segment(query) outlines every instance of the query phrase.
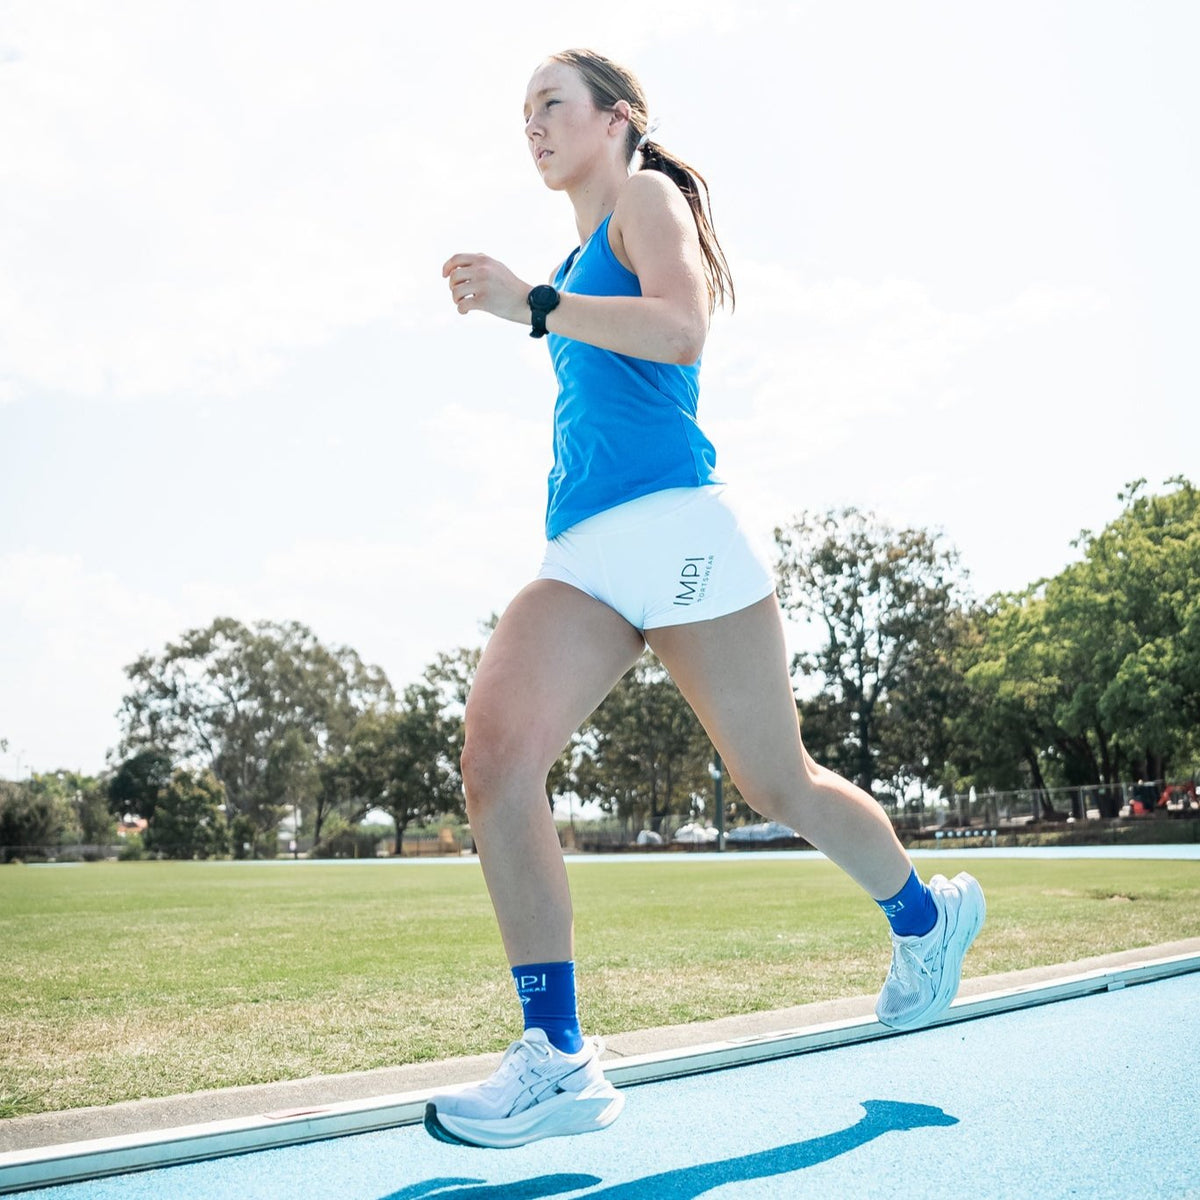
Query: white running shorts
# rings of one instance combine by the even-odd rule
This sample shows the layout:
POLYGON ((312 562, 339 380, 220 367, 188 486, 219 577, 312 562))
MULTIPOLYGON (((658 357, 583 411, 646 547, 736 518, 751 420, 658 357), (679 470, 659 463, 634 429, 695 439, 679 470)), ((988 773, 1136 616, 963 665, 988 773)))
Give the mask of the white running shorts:
POLYGON ((549 541, 538 578, 564 582, 609 605, 639 630, 697 622, 724 616, 756 603, 774 592, 775 580, 766 549, 756 544, 727 498, 725 484, 666 489, 627 502, 583 520, 549 541))

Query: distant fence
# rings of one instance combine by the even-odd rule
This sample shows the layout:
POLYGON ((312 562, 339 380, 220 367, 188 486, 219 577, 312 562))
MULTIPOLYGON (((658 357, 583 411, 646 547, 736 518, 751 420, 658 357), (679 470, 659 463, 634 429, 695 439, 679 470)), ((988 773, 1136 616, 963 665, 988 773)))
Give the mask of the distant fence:
MULTIPOLYGON (((152 860, 161 856, 159 850, 139 849, 135 855, 130 854, 130 844, 119 841, 111 844, 13 845, 0 846, 0 864, 15 861, 92 862, 132 857, 152 860)), ((405 835, 402 848, 404 857, 436 857, 457 856, 473 851, 473 843, 468 833, 464 835, 451 830, 444 830, 435 835, 405 835)), ((329 857, 329 861, 358 857, 393 857, 395 836, 385 836, 368 845, 354 844, 329 857)), ((274 858, 311 857, 311 846, 303 842, 294 852, 282 843, 274 858)), ((271 856, 260 852, 256 861, 267 861, 271 856)), ((162 854, 170 858, 170 847, 162 847, 162 854)))
MULTIPOLYGON (((469 835, 464 836, 450 829, 445 829, 436 835, 405 835, 402 844, 403 857, 440 857, 460 855, 473 849, 473 842, 469 835)), ((385 849, 390 852, 393 848, 395 839, 390 837, 385 840, 385 849)))
POLYGON ((959 829, 935 830, 935 840, 939 842, 960 839, 988 839, 993 847, 997 846, 998 829, 994 829, 957 828, 959 829))
POLYGON ((126 848, 122 843, 108 844, 23 845, 0 845, 0 863, 4 862, 47 859, 62 862, 87 862, 118 858, 126 848))
POLYGON ((1115 784, 1008 791, 974 791, 949 796, 915 810, 910 806, 892 816, 897 827, 909 831, 934 827, 965 828, 980 824, 1010 828, 1049 821, 1101 821, 1155 814, 1165 816, 1200 816, 1195 796, 1196 777, 1192 776, 1181 779, 1128 782, 1115 784), (1169 786, 1173 793, 1165 806, 1159 803, 1169 786))
MULTIPOLYGON (((402 857, 435 857, 458 856, 473 850, 473 843, 468 831, 445 828, 434 834, 404 834, 402 844, 402 857)), ((340 858, 394 858, 396 839, 394 833, 380 832, 378 836, 356 837, 347 843, 338 845, 334 851, 313 855, 309 842, 301 841, 297 852, 280 850, 279 857, 289 857, 298 852, 299 857, 340 858)))

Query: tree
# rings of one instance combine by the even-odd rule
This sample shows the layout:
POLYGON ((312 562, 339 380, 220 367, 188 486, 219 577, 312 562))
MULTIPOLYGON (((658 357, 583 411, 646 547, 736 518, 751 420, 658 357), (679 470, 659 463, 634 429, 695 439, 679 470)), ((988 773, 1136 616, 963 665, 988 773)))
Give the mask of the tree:
POLYGON ((69 769, 32 775, 25 787, 34 806, 44 805, 55 814, 53 818, 57 832, 56 839, 43 843, 49 847, 85 844, 91 846, 107 844, 115 837, 115 825, 107 809, 106 790, 103 784, 95 778, 69 769))
POLYGON ((965 609, 948 612, 911 660, 909 667, 892 687, 880 724, 879 752, 875 764, 878 779, 884 784, 879 797, 887 805, 923 808, 926 790, 930 786, 943 792, 954 792, 958 786, 957 772, 954 767, 956 726, 954 721, 967 705, 967 689, 960 667, 960 649, 971 634, 971 611, 965 609))
POLYGON ((251 628, 229 618, 218 618, 208 628, 190 630, 156 657, 145 655, 125 669, 132 686, 122 704, 122 754, 154 750, 191 769, 210 769, 224 786, 231 817, 245 817, 257 831, 255 841, 268 836, 288 800, 287 789, 296 785, 297 739, 305 746, 310 764, 345 751, 356 721, 364 712, 385 709, 395 697, 383 671, 365 664, 347 647, 326 648, 307 627, 295 622, 259 622, 251 628))
POLYGON ((30 775, 29 780, 18 783, 0 783, 0 862, 32 854, 41 855, 67 845, 107 845, 115 837, 115 826, 107 807, 107 789, 98 779, 69 770, 30 775))
MULTIPOLYGON (((964 645, 960 666, 969 692, 958 726, 958 753, 973 782, 1013 787, 1011 762, 1023 762, 1029 783, 1043 793, 1047 785, 1111 785, 1129 777, 1164 778, 1173 764, 1194 765, 1200 721, 1200 599, 1195 582, 1200 576, 1200 503, 1195 489, 1183 478, 1167 481, 1174 490, 1159 496, 1142 496, 1143 480, 1130 485, 1121 496, 1126 508, 1099 536, 1084 532, 1076 543, 1084 555, 1057 575, 1016 594, 996 597, 978 614, 973 635, 964 645)), ((1043 814, 1056 816, 1043 796, 1043 814)))
POLYGON ((353 730, 346 759, 348 777, 364 811, 376 806, 390 814, 396 826, 395 854, 401 855, 404 829, 411 823, 430 820, 448 812, 462 812, 462 787, 454 741, 444 718, 438 689, 427 681, 406 688, 399 706, 389 711, 364 713, 353 730))
POLYGON ((893 528, 869 514, 850 508, 819 514, 803 513, 775 531, 782 608, 823 629, 822 646, 814 653, 797 655, 793 670, 821 676, 824 694, 802 708, 806 740, 819 747, 826 764, 871 791, 877 780, 923 778, 940 769, 941 739, 924 749, 913 743, 922 733, 933 738, 943 728, 947 715, 940 707, 949 689, 950 648, 959 631, 963 580, 956 552, 927 531, 893 528))
POLYGON ((116 840, 116 823, 109 807, 108 787, 99 780, 87 779, 75 795, 75 812, 82 843, 91 846, 109 846, 116 840))
POLYGON ((1190 766, 1197 748, 1196 731, 1200 726, 1200 511, 1200 492, 1183 476, 1165 481, 1170 490, 1158 495, 1143 495, 1144 479, 1132 483, 1117 497, 1125 503, 1124 511, 1096 537, 1084 532, 1078 542, 1085 555, 1048 586, 1047 598, 1071 612, 1073 631, 1093 664, 1094 674, 1087 698, 1101 723, 1113 732, 1113 744, 1103 752, 1127 766, 1131 774, 1162 779, 1173 763, 1190 766))
POLYGON ((344 826, 359 822, 371 806, 356 796, 353 769, 348 745, 341 753, 326 755, 316 766, 316 784, 311 807, 311 828, 314 847, 323 841, 327 824, 334 817, 344 826))
MULTIPOLYGON (((311 745, 296 728, 291 728, 269 747, 263 778, 265 796, 270 800, 269 827, 274 829, 285 812, 291 812, 298 816, 314 801, 320 790, 321 780, 311 745)), ((298 837, 302 819, 295 829, 298 837)))
POLYGON ((224 814, 225 792, 221 783, 210 770, 195 774, 185 770, 177 770, 163 790, 145 831, 144 842, 146 849, 173 859, 204 859, 227 852, 229 845, 229 832, 224 814))
POLYGON ((170 758, 160 750, 148 749, 139 752, 121 762, 108 781, 108 800, 110 809, 114 816, 121 817, 127 813, 148 820, 153 814, 162 791, 170 781, 174 769, 170 758))
POLYGON ((648 827, 658 832, 666 814, 689 814, 710 788, 708 765, 712 759, 712 748, 698 720, 657 657, 647 653, 631 668, 578 733, 571 748, 570 767, 562 772, 560 786, 574 791, 584 800, 597 801, 604 811, 615 813, 639 828, 648 827))
POLYGON ((1055 718, 1063 691, 1058 649, 1049 633, 1044 602, 1033 588, 1022 594, 997 596, 973 612, 969 629, 958 648, 957 661, 965 687, 960 705, 953 716, 950 759, 961 774, 958 785, 1003 788, 1033 787, 1040 796, 1043 816, 1053 817, 1044 771, 1048 748, 1068 740, 1055 718))
MULTIPOLYGON (((463 809, 459 763, 464 738, 463 723, 466 701, 481 654, 481 647, 461 647, 438 654, 399 706, 379 706, 369 715, 381 719, 389 713, 409 710, 407 719, 393 718, 391 732, 380 733, 378 720, 373 731, 369 720, 340 752, 329 752, 315 764, 315 782, 311 797, 311 827, 314 844, 328 842, 327 823, 335 819, 337 837, 358 837, 354 831, 387 787, 387 764, 366 762, 373 752, 367 748, 369 742, 380 746, 393 734, 412 743, 422 720, 429 728, 425 730, 423 755, 431 762, 436 758, 442 781, 433 789, 443 797, 443 813, 461 814, 463 809), (397 728, 407 721, 408 729, 402 735, 397 728)), ((431 815, 423 800, 414 809, 407 822, 431 815)), ((496 626, 495 614, 480 626, 485 635, 496 626)))
POLYGON ((71 823, 70 808, 63 797, 50 788, 37 786, 38 776, 22 784, 0 781, 0 861, 7 862, 32 856, 43 856, 47 850, 59 846, 71 823))

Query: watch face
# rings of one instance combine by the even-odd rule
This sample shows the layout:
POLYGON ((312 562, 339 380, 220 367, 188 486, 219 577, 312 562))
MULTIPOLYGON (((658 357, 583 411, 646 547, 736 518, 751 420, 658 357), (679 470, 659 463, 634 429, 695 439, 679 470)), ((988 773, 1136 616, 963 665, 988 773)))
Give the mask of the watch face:
POLYGON ((548 285, 538 285, 531 290, 529 297, 529 303, 531 307, 549 310, 556 306, 558 299, 558 294, 554 288, 548 285))

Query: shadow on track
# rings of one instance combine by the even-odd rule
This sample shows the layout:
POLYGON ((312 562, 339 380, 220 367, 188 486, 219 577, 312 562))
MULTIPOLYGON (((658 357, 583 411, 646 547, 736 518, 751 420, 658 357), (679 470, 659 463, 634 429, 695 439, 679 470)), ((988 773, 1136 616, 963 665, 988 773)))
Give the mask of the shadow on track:
POLYGON ((691 1200, 718 1186, 791 1173, 828 1161, 858 1148, 887 1133, 956 1125, 959 1120, 936 1107, 899 1102, 874 1100, 863 1102, 865 1117, 849 1128, 819 1137, 748 1155, 663 1172, 640 1179, 583 1192, 603 1181, 591 1175, 546 1175, 515 1183, 491 1185, 482 1180, 448 1178, 432 1179, 387 1195, 384 1200, 533 1200, 578 1191, 576 1200, 691 1200))
POLYGON ((588 1188, 603 1181, 594 1175, 557 1174, 537 1177, 522 1181, 491 1185, 482 1180, 466 1178, 436 1178, 404 1188, 387 1196, 383 1200, 496 1200, 536 1200, 588 1188))

